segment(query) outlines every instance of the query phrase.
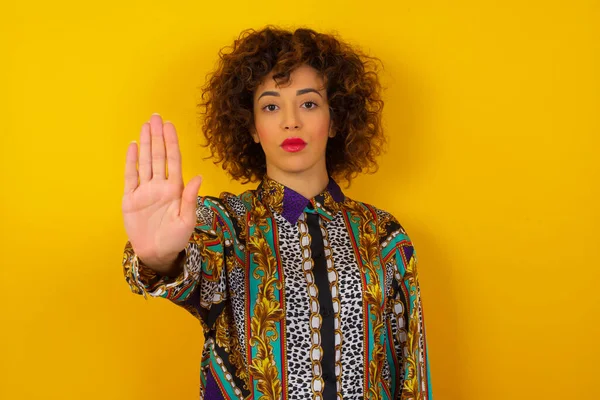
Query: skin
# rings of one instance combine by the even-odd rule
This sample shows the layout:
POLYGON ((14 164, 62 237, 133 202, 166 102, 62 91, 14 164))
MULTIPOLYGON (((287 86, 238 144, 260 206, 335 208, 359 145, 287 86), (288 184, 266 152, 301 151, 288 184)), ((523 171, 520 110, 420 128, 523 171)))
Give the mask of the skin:
POLYGON ((330 113, 325 84, 323 80, 314 68, 304 65, 292 72, 288 83, 282 87, 278 86, 270 73, 254 93, 254 112, 255 126, 251 133, 255 142, 260 144, 266 156, 267 176, 298 192, 307 198, 311 198, 318 194, 327 186, 329 179, 326 167, 325 157, 328 138, 332 136, 330 113), (286 151, 280 146, 284 140, 291 137, 303 139, 307 144, 305 148, 298 152, 292 153, 286 151))

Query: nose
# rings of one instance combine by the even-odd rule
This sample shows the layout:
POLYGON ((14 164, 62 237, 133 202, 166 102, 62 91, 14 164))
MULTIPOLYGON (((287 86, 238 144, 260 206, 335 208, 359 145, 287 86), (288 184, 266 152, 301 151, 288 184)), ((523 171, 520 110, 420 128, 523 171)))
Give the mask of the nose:
POLYGON ((300 129, 302 125, 300 120, 297 114, 294 109, 289 109, 288 111, 284 113, 284 116, 281 124, 283 129, 288 130, 286 131, 296 130, 300 129))

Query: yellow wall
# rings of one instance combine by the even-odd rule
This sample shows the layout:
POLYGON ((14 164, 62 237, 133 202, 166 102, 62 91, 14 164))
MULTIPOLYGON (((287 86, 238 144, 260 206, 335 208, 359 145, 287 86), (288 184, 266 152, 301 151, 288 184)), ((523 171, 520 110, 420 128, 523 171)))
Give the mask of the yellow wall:
POLYGON ((105 1, 91 6, 84 2, 40 2, 4 5, 0 19, 1 183, 1 314, 0 399, 196 399, 202 329, 189 314, 163 300, 147 301, 130 293, 119 266, 125 238, 120 212, 126 146, 153 111, 175 122, 182 142, 186 181, 198 172, 204 174, 203 194, 243 190, 203 157, 194 120, 197 89, 214 64, 219 47, 229 44, 241 29, 272 23, 336 31, 382 59, 386 66, 386 128, 391 137, 389 152, 382 158, 380 174, 359 178, 347 193, 395 213, 412 236, 420 256, 420 274, 431 355, 435 399, 600 399, 598 379, 600 353, 599 216, 600 7, 598 1, 462 1, 380 3, 316 2, 160 2, 160 6, 141 2, 105 1))

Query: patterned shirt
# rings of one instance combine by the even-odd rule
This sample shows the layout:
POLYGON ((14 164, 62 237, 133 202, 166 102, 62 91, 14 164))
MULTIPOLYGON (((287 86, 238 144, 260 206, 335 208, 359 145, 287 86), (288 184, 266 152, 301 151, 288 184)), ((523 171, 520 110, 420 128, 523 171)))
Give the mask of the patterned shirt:
POLYGON ((178 256, 183 270, 178 277, 159 276, 140 261, 128 241, 125 247, 122 265, 126 281, 134 293, 165 298, 187 310, 201 322, 205 335, 201 364, 200 399, 304 399, 327 400, 356 399, 432 399, 428 355, 414 249, 405 231, 392 215, 373 206, 347 198, 332 178, 323 193, 309 199, 266 176, 256 189, 237 195, 225 192, 218 197, 198 197, 196 226, 187 246, 178 256))

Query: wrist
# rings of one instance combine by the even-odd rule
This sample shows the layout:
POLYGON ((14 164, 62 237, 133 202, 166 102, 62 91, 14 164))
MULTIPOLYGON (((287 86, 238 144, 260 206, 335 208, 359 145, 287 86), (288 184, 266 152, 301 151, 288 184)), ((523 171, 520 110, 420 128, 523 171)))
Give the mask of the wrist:
POLYGON ((158 259, 151 259, 153 258, 144 259, 138 257, 139 264, 143 266, 151 269, 158 274, 166 276, 177 276, 181 271, 181 266, 182 262, 185 258, 186 253, 185 249, 178 253, 158 259))

